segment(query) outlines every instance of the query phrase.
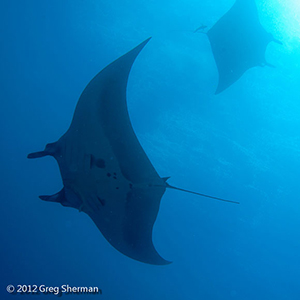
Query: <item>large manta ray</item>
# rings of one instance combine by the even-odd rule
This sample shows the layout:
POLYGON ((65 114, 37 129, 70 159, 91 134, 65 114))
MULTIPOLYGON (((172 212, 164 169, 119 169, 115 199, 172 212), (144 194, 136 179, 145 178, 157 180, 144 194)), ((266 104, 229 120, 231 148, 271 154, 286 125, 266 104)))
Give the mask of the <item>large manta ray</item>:
POLYGON ((218 70, 219 74, 219 82, 215 94, 220 93, 234 83, 249 69, 256 66, 273 66, 265 61, 265 52, 268 44, 272 41, 282 44, 280 41, 274 39, 272 35, 265 30, 260 23, 257 8, 254 0, 237 0, 233 6, 207 33, 218 70))
MULTIPOLYGON (((69 129, 57 142, 47 144, 44 151, 29 154, 27 158, 36 158, 51 155, 57 160, 60 170, 64 186, 62 190, 53 196, 39 196, 43 200, 60 203, 64 206, 72 207, 84 212, 89 215, 106 239, 112 246, 125 255, 141 262, 158 265, 169 264, 155 250, 152 240, 152 229, 158 213, 161 199, 167 187, 187 191, 171 186, 165 181, 169 178, 161 178, 152 165, 138 141, 131 124, 127 108, 126 95, 126 90, 129 72, 136 57, 149 40, 148 39, 129 52, 110 64, 94 77, 86 87, 80 97, 69 129)), ((200 194, 199 195, 230 202, 231 201, 200 194)))

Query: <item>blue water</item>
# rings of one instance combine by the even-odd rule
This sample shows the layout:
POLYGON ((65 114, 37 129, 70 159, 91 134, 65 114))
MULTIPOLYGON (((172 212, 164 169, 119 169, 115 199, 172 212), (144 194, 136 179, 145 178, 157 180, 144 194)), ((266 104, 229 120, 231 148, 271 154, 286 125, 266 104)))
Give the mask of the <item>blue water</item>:
POLYGON ((258 299, 289 300, 300 299, 300 259, 300 137, 300 63, 300 8, 296 1, 263 0, 257 2, 261 22, 266 29, 283 42, 283 46, 271 42, 266 52, 266 59, 278 68, 252 68, 236 83, 218 96, 214 96, 218 79, 217 70, 206 35, 192 33, 201 23, 211 26, 233 5, 234 0, 205 1, 69 0, 2 0, 0 4, 1 56, 0 122, 1 126, 1 210, 0 214, 1 236, 1 299, 51 299, 55 295, 11 295, 6 292, 6 285, 13 284, 59 286, 66 284, 73 286, 97 286, 102 289, 102 295, 62 295, 68 299, 130 299, 249 300, 258 299), (52 194, 61 189, 62 183, 56 162, 50 157, 30 161, 26 159, 28 153, 43 149, 46 143, 55 141, 68 129, 79 95, 91 78, 105 66, 150 36, 154 37, 141 53, 133 66, 128 85, 128 106, 132 123, 139 140, 160 176, 171 176, 170 183, 180 187, 239 201, 240 205, 219 202, 168 189, 162 199, 160 211, 154 228, 153 239, 158 252, 173 264, 165 266, 153 266, 134 261, 119 253, 107 243, 88 216, 75 210, 39 200, 37 195, 52 194))

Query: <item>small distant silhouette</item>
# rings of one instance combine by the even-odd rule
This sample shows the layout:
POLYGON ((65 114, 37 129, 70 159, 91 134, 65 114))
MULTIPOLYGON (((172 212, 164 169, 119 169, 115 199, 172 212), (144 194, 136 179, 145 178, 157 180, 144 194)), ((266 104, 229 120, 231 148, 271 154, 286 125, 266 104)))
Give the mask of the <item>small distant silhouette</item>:
POLYGON ((222 17, 216 23, 207 33, 219 74, 219 82, 215 94, 222 92, 234 83, 250 68, 258 66, 265 66, 274 67, 269 63, 265 61, 265 52, 267 47, 270 42, 282 43, 276 39, 262 27, 259 20, 257 8, 254 0, 237 0, 230 10, 222 17))

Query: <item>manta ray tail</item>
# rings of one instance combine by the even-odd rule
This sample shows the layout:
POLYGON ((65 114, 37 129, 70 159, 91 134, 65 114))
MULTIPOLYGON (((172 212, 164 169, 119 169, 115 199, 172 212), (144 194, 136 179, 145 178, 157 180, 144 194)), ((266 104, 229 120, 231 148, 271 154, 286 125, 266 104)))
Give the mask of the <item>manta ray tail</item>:
POLYGON ((180 188, 176 187, 171 185, 166 182, 165 183, 167 188, 169 188, 185 192, 197 195, 204 197, 213 199, 221 201, 233 203, 237 204, 241 204, 238 202, 234 201, 225 199, 212 196, 196 192, 180 188))

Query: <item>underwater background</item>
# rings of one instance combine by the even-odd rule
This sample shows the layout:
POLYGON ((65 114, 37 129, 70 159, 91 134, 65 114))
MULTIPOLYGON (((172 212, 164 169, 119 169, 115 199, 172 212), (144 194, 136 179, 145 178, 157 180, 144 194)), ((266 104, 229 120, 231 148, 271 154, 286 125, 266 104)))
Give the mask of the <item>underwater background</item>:
POLYGON ((1 299, 52 298, 56 295, 10 295, 5 289, 10 284, 58 286, 65 284, 72 286, 98 286, 102 291, 102 295, 61 295, 70 299, 187 299, 292 300, 300 298, 300 87, 300 5, 298 1, 270 0, 256 1, 261 22, 265 29, 284 44, 269 43, 266 53, 266 60, 277 68, 252 68, 227 90, 215 96, 218 74, 207 36, 193 31, 202 24, 210 27, 231 8, 235 0, 206 1, 68 0, 2 0, 0 4, 1 60, 1 154, 0 158, 1 172, 1 248, 1 299), (162 256, 174 263, 164 266, 154 266, 135 261, 121 254, 109 244, 86 214, 38 199, 38 195, 50 195, 59 191, 62 186, 58 165, 52 157, 29 161, 26 157, 29 152, 42 150, 47 143, 56 141, 69 127, 77 101, 86 84, 105 66, 151 36, 153 37, 134 63, 129 79, 127 93, 128 109, 134 129, 140 142, 161 177, 170 176, 169 183, 175 186, 241 202, 237 205, 208 199, 168 189, 163 197, 153 233, 154 246, 162 256))

